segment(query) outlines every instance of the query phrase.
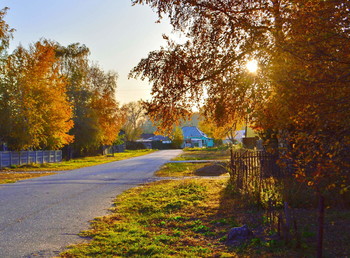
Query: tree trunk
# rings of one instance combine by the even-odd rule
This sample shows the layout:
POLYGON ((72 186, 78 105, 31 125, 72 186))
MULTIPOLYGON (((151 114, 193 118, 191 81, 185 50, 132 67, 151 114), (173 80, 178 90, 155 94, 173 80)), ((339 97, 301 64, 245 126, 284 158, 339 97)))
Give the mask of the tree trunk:
POLYGON ((323 239, 324 221, 324 197, 323 195, 319 193, 318 213, 318 228, 317 247, 317 258, 322 258, 323 254, 323 239))

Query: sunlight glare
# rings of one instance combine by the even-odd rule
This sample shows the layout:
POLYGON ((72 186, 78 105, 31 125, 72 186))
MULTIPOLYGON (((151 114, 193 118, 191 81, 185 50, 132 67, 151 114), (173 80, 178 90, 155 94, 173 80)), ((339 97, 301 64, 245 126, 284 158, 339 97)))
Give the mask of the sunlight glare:
POLYGON ((251 60, 246 63, 246 67, 249 72, 252 73, 256 73, 256 72, 258 69, 258 64, 257 60, 253 60, 255 59, 251 60))

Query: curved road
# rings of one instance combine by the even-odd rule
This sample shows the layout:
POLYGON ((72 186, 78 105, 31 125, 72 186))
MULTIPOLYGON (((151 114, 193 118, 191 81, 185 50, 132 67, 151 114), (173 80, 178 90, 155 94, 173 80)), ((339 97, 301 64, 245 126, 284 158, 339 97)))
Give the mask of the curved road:
POLYGON ((180 150, 165 150, 143 156, 121 161, 59 173, 55 175, 26 180, 20 182, 0 186, 0 258, 33 257, 51 257, 57 255, 60 251, 64 250, 67 245, 84 241, 76 234, 89 227, 89 221, 96 217, 106 215, 116 196, 126 190, 139 184, 154 180, 153 173, 162 165, 182 152, 180 150))

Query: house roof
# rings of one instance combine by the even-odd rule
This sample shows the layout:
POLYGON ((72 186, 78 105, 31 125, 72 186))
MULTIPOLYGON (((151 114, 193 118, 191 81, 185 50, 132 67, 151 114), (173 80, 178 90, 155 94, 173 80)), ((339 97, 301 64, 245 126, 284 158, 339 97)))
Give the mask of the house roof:
POLYGON ((163 135, 147 134, 143 134, 142 133, 140 141, 141 140, 146 141, 170 141, 170 138, 169 137, 161 136, 163 135))
POLYGON ((150 140, 155 141, 169 141, 170 139, 171 138, 160 135, 154 135, 153 137, 149 138, 150 140))
POLYGON ((193 126, 184 126, 186 127, 182 127, 183 134, 184 138, 209 138, 206 134, 199 130, 197 127, 193 126))
POLYGON ((148 139, 155 136, 155 134, 148 134, 142 133, 144 134, 141 134, 140 138, 145 140, 149 140, 148 139))

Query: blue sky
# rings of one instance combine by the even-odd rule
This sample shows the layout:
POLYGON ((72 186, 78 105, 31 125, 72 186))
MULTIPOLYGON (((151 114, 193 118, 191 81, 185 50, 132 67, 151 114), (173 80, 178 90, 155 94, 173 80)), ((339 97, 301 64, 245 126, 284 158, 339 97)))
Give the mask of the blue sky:
POLYGON ((148 52, 158 49, 165 44, 161 34, 171 34, 171 26, 165 21, 156 24, 157 16, 149 6, 131 6, 131 0, 1 0, 1 7, 9 7, 10 9, 5 19, 10 26, 16 30, 11 46, 11 50, 20 44, 26 47, 41 38, 53 39, 63 45, 79 42, 90 48, 91 54, 91 60, 95 61, 105 70, 113 70, 119 74, 117 97, 121 104, 142 99, 149 99, 150 87, 147 82, 127 78, 128 73, 138 62, 142 58, 147 56, 148 52))

